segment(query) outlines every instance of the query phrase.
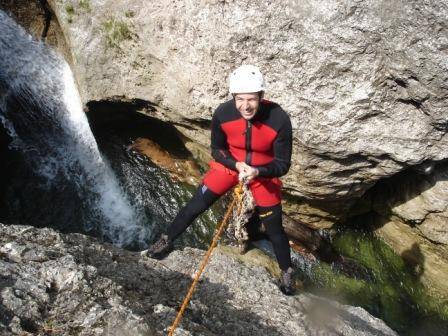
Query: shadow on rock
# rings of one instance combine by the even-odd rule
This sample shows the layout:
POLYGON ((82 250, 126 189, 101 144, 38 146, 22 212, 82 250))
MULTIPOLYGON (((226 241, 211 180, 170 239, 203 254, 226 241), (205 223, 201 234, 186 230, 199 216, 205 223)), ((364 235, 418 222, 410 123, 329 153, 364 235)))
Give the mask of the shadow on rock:
POLYGON ((424 272, 424 265, 425 259, 420 247, 418 243, 414 243, 410 249, 403 251, 401 255, 403 258, 407 263, 412 270, 414 276, 420 279, 424 272))
MULTIPOLYGON (((133 314, 139 316, 148 324, 154 327, 158 333, 164 334, 173 321, 185 295, 192 281, 192 277, 172 269, 162 261, 143 258, 138 254, 108 246, 106 250, 101 245, 91 244, 90 238, 79 235, 64 236, 65 244, 70 245, 69 250, 79 263, 94 266, 98 272, 98 276, 107 278, 120 287, 120 297, 124 300, 121 304, 132 310, 133 314)), ((230 302, 234 296, 226 285, 211 282, 205 279, 200 281, 189 307, 185 313, 180 327, 194 335, 240 335, 244 334, 257 335, 283 335, 274 328, 262 322, 259 316, 249 311, 232 306, 230 302)), ((195 266, 191 270, 191 264, 186 263, 186 271, 193 275, 195 266)), ((197 266, 200 260, 194 260, 193 265, 197 266)))

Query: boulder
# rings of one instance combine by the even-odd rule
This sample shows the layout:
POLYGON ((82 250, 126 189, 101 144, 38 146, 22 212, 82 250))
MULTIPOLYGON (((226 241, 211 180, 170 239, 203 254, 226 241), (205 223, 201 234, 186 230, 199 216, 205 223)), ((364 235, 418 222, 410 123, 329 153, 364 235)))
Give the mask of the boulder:
MULTIPOLYGON (((161 262, 143 257, 137 252, 126 251, 80 234, 61 234, 51 229, 39 229, 27 226, 0 224, 1 233, 0 240, 0 331, 9 335, 39 334, 80 335, 165 335, 192 280, 204 251, 190 248, 174 252, 161 262)), ((176 335, 373 335, 397 335, 383 323, 361 308, 343 305, 305 293, 287 297, 280 292, 273 278, 259 262, 248 264, 241 263, 228 254, 223 253, 224 249, 213 254, 211 261, 199 284, 176 335)))
POLYGON ((291 117, 294 130, 294 149, 292 170, 284 179, 286 192, 295 197, 288 211, 291 216, 314 227, 328 227, 344 218, 353 202, 379 180, 389 177, 411 166, 447 159, 448 129, 447 105, 448 77, 446 58, 448 31, 446 20, 448 8, 443 2, 433 0, 422 3, 416 0, 387 2, 375 0, 342 2, 338 0, 323 2, 315 0, 282 2, 237 0, 169 1, 81 0, 48 0, 49 5, 62 31, 84 103, 113 99, 137 99, 151 102, 155 109, 140 111, 172 123, 189 138, 206 148, 209 143, 209 124, 214 109, 227 98, 227 77, 230 71, 242 63, 257 64, 265 74, 268 86, 267 97, 281 104, 291 117))

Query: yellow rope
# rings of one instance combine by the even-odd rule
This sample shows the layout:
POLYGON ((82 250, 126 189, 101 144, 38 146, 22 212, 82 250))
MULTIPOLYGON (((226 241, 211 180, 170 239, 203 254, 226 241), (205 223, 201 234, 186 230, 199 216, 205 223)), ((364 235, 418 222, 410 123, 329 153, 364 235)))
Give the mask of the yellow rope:
POLYGON ((175 320, 170 328, 168 336, 173 336, 175 331, 192 296, 196 285, 210 258, 211 254, 213 250, 216 246, 219 239, 222 233, 234 206, 238 203, 238 214, 241 210, 243 189, 242 188, 242 182, 235 187, 234 192, 234 196, 217 231, 207 252, 203 259, 199 269, 193 281, 177 315, 175 320))

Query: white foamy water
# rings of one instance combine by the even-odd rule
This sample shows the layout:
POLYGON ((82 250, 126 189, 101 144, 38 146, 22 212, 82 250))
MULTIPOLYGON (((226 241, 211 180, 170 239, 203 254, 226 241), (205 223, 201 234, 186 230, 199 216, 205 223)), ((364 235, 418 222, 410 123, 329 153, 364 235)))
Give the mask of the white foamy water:
POLYGON ((17 155, 17 168, 23 176, 15 175, 16 180, 11 182, 11 192, 8 196, 8 208, 13 219, 18 218, 28 223, 40 225, 52 225, 69 230, 79 230, 79 224, 88 231, 98 232, 117 245, 126 245, 145 241, 150 235, 145 216, 141 210, 137 211, 133 206, 108 163, 101 156, 95 139, 90 129, 70 67, 62 57, 44 43, 35 40, 11 18, 0 9, 0 122, 12 140, 9 146, 17 155))
MULTIPOLYGON (((66 159, 71 161, 75 157, 81 165, 86 175, 87 180, 83 182, 89 185, 98 196, 91 204, 93 211, 97 211, 105 219, 102 230, 116 245, 127 245, 134 241, 143 241, 150 236, 149 228, 145 224, 144 214, 138 215, 123 191, 110 166, 100 154, 96 141, 90 129, 87 118, 83 110, 81 101, 70 67, 65 62, 62 72, 62 81, 64 86, 62 98, 68 112, 64 127, 72 138, 71 148, 63 149, 67 151, 66 159)), ((45 168, 52 168, 50 165, 45 168)))
MULTIPOLYGON (((14 148, 18 146, 17 142, 18 140, 18 138, 15 130, 14 127, 10 121, 3 116, 4 115, 0 113, 0 122, 3 126, 5 129, 7 133, 13 140, 9 145, 10 148, 14 148)), ((1 111, 1 106, 0 109, 1 111)))

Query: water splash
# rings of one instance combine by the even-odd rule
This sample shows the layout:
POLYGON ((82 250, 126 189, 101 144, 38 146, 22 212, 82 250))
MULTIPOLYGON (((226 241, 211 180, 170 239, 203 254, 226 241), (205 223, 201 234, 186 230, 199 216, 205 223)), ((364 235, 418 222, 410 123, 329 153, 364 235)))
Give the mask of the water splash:
POLYGON ((0 102, 0 121, 12 139, 13 148, 20 153, 22 159, 36 179, 23 182, 22 193, 31 193, 33 197, 19 194, 20 202, 9 200, 11 208, 18 214, 23 203, 33 203, 35 211, 52 214, 52 219, 39 220, 39 212, 30 217, 31 224, 45 225, 55 221, 63 222, 59 225, 74 226, 70 222, 80 222, 86 231, 95 230, 117 245, 127 245, 133 242, 143 242, 150 234, 145 215, 137 212, 121 188, 108 163, 102 158, 88 124, 70 67, 60 56, 43 43, 34 40, 6 14, 0 10, 0 102), (54 207, 57 200, 65 200, 62 210, 54 207))

